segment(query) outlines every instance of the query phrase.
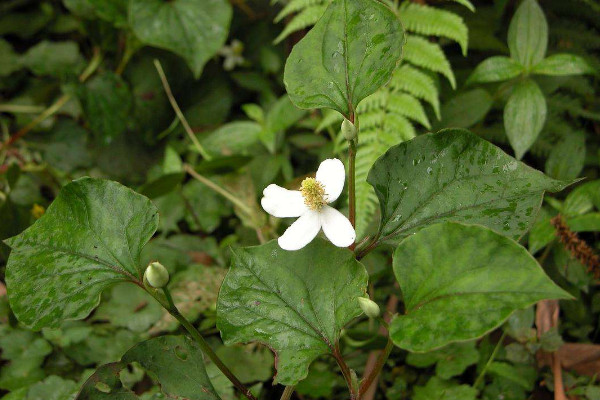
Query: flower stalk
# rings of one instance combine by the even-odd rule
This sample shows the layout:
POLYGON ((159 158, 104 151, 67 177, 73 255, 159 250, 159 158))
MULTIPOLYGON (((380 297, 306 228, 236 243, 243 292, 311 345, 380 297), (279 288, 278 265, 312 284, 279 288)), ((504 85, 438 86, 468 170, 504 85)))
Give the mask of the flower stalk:
POLYGON ((177 319, 182 326, 187 330, 190 335, 199 345, 203 353, 211 359, 211 360, 219 369, 245 397, 251 400, 258 400, 250 391, 229 369, 217 355, 203 337, 193 324, 188 321, 180 312, 174 303, 172 296, 168 288, 166 286, 161 289, 164 295, 164 299, 160 297, 157 290, 147 290, 173 317, 177 319))

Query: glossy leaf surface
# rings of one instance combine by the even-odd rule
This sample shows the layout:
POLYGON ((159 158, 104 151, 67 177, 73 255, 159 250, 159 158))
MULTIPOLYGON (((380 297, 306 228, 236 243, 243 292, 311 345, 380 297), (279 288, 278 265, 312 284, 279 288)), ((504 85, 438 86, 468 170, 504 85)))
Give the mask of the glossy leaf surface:
POLYGON ((401 56, 404 37, 402 27, 396 15, 382 3, 372 0, 337 0, 331 3, 321 18, 314 27, 293 49, 286 63, 284 79, 287 91, 293 103, 300 108, 332 108, 347 116, 353 113, 358 103, 388 81, 401 56))
POLYGON ((342 328, 352 319, 361 314, 357 298, 365 295, 368 275, 363 265, 356 261, 351 251, 336 247, 322 239, 316 239, 300 251, 284 251, 275 241, 259 246, 233 250, 232 266, 222 285, 217 305, 217 325, 226 344, 256 341, 266 344, 277 353, 277 369, 276 382, 291 386, 306 377, 310 364, 317 356, 333 352, 342 328))
POLYGON ((156 377, 161 387, 161 391, 169 398, 195 400, 215 400, 220 399, 208 377, 202 352, 198 345, 186 336, 162 336, 145 341, 133 347, 122 357, 121 362, 103 365, 86 381, 76 399, 81 400, 101 400, 105 399, 132 400, 140 399, 135 393, 122 385, 120 376, 121 372, 129 363, 136 362, 156 377))
POLYGON ((423 135, 393 147, 375 162, 367 180, 374 188, 380 202, 381 214, 380 234, 384 238, 403 237, 425 226, 445 220, 482 224, 512 238, 517 238, 527 231, 535 218, 545 190, 556 191, 566 187, 566 182, 554 180, 514 159, 492 144, 465 130, 456 129, 423 135))
POLYGON ((159 222, 156 207, 146 198, 115 182, 100 179, 82 178, 65 186, 42 218, 22 233, 5 241, 12 249, 6 272, 6 279, 11 307, 19 320, 33 329, 45 327, 57 327, 66 319, 78 319, 86 317, 99 302, 99 295, 106 286, 119 281, 141 282, 144 268, 140 264, 139 258, 141 249, 154 233, 159 222))
POLYGON ((523 308, 543 299, 571 299, 570 295, 552 282, 527 250, 510 239, 482 226, 446 222, 426 228, 403 240, 395 251, 393 264, 394 272, 401 288, 406 309, 405 314, 397 317, 391 323, 391 337, 397 346, 412 351, 428 351, 456 341, 463 341, 479 337, 498 326, 508 318, 513 311, 523 308))

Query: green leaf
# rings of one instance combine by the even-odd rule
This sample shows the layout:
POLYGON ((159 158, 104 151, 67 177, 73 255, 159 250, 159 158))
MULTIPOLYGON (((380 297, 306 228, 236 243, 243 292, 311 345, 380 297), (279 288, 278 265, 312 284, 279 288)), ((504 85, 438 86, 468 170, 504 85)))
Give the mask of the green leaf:
POLYGON ((83 86, 79 90, 79 96, 85 113, 88 119, 91 129, 104 144, 109 144, 118 136, 124 133, 130 118, 130 111, 133 101, 128 85, 121 77, 111 72, 105 72, 104 74, 96 76, 91 79, 83 86))
POLYGON ((131 284, 125 283, 121 283, 113 286, 110 290, 110 298, 106 301, 100 304, 93 316, 93 321, 109 321, 113 326, 124 327, 135 332, 145 332, 152 325, 161 318, 163 311, 162 307, 147 293, 141 290, 132 290, 131 284))
POLYGON ((443 379, 448 379, 461 374, 471 365, 476 364, 479 359, 479 353, 475 347, 475 341, 460 343, 453 343, 440 349, 425 353, 408 353, 406 360, 407 364, 421 368, 430 366, 436 363, 436 375, 443 379))
POLYGON ((167 397, 175 399, 202 400, 213 400, 220 399, 208 377, 205 366, 202 352, 198 345, 189 338, 184 336, 163 336, 148 340, 136 345, 125 353, 120 362, 103 365, 85 382, 76 399, 81 400, 140 400, 136 394, 123 386, 121 374, 128 363, 137 362, 145 369, 157 377, 162 391, 167 397))
POLYGON ((514 365, 504 362, 494 361, 489 365, 488 370, 491 375, 495 375, 509 380, 517 384, 527 391, 533 390, 537 376, 537 373, 533 367, 529 365, 514 365))
POLYGON ((48 75, 60 77, 63 75, 76 74, 80 72, 84 66, 84 61, 79 51, 79 48, 76 42, 69 41, 63 42, 52 42, 44 40, 40 42, 28 50, 23 56, 21 60, 22 64, 31 70, 35 75, 48 75))
POLYGON ((374 188, 379 199, 381 210, 380 235, 384 238, 401 237, 406 236, 422 227, 445 220, 481 224, 516 239, 525 233, 535 218, 545 190, 558 191, 565 187, 567 183, 551 179, 509 156, 497 147, 466 130, 455 129, 423 135, 393 147, 374 163, 367 180, 374 188))
POLYGON ((131 349, 121 358, 124 363, 138 362, 147 370, 154 373, 161 385, 161 389, 169 398, 182 398, 192 400, 207 400, 220 399, 207 375, 202 351, 197 343, 187 336, 162 336, 142 342, 131 349))
POLYGON ((88 379, 82 387, 77 395, 76 400, 139 400, 138 396, 128 389, 124 387, 119 376, 121 370, 126 366, 122 363, 116 362, 100 366, 88 379))
POLYGON ((590 74, 596 73, 593 67, 589 65, 585 59, 579 56, 570 54, 554 54, 544 59, 532 68, 532 73, 539 74, 557 76, 571 75, 590 74))
POLYGON ((475 400, 477 396, 477 390, 469 385, 459 385, 451 381, 445 381, 437 377, 432 377, 425 386, 416 386, 414 390, 414 400, 475 400))
POLYGON ((185 217, 191 229, 196 230, 202 230, 208 233, 213 231, 221 224, 221 218, 231 214, 231 208, 228 202, 223 201, 222 197, 204 184, 196 180, 186 183, 182 191, 183 200, 189 205, 185 217))
POLYGON ((27 400, 71 400, 77 392, 78 387, 76 382, 52 375, 41 381, 31 386, 28 390, 27 396, 24 398, 27 400))
POLYGON ((7 76, 21 68, 21 60, 19 56, 15 53, 10 43, 4 39, 0 38, 0 77, 7 76))
POLYGON ((408 62, 414 65, 440 73, 447 78, 452 88, 456 89, 456 82, 452 68, 440 45, 436 43, 431 42, 426 38, 414 35, 406 35, 406 42, 403 51, 403 61, 408 62))
POLYGON ((364 266, 357 261, 349 250, 338 248, 322 239, 316 239, 303 249, 293 252, 282 250, 275 241, 259 246, 233 250, 232 266, 222 285, 217 304, 217 326, 220 330, 225 344, 254 341, 264 343, 277 353, 277 369, 276 382, 286 385, 294 385, 307 376, 310 363, 320 355, 333 353, 342 328, 351 320, 361 314, 356 297, 364 296, 368 277, 364 266))
POLYGON ((495 56, 487 59, 482 62, 476 67, 467 80, 467 85, 478 83, 483 83, 503 81, 514 78, 525 72, 524 67, 517 61, 511 58, 503 56, 495 56))
POLYGON ((219 357, 225 364, 229 366, 232 372, 242 383, 263 382, 271 379, 273 375, 274 358, 272 353, 265 347, 257 347, 253 345, 245 346, 235 345, 237 346, 222 346, 216 352, 219 357))
POLYGON ((94 13, 103 20, 113 23, 117 27, 125 27, 127 24, 128 0, 86 0, 93 7, 94 13))
POLYGON ((19 235, 5 241, 13 249, 7 265, 6 280, 12 310, 21 322, 35 330, 45 327, 58 327, 64 319, 80 319, 85 317, 98 305, 100 292, 111 283, 122 281, 141 282, 144 269, 139 262, 141 248, 151 238, 157 227, 158 217, 156 207, 146 198, 115 182, 99 179, 81 178, 65 186, 43 216, 36 223, 19 235))
POLYGON ((229 156, 233 154, 248 154, 249 148, 259 140, 259 136, 263 128, 258 123, 249 121, 236 121, 225 124, 201 140, 201 143, 210 154, 216 156, 229 156))
POLYGON ((284 80, 288 94, 295 105, 301 108, 331 108, 338 111, 347 117, 353 114, 359 102, 387 82, 400 59, 404 40, 402 27, 396 15, 383 4, 374 0, 336 0, 331 4, 311 31, 293 48, 285 66, 284 80))
POLYGON ((390 325, 391 338, 397 346, 412 351, 429 351, 452 342, 470 340, 481 336, 502 324, 514 310, 526 307, 542 299, 571 299, 570 295, 551 281, 527 250, 508 238, 479 225, 464 225, 451 222, 446 222, 426 228, 403 240, 394 253, 393 269, 401 288, 406 309, 405 314, 395 317, 390 325))
POLYGON ((600 210, 600 180, 596 180, 589 182, 587 182, 577 187, 572 191, 569 194, 565 200, 563 208, 561 211, 562 214, 568 217, 580 215, 584 214, 590 211, 595 207, 600 210))
POLYGON ((227 0, 204 0, 200 6, 196 0, 175 0, 166 2, 162 0, 131 0, 129 16, 131 27, 136 35, 143 43, 168 50, 184 58, 197 79, 201 75, 204 65, 224 44, 228 34, 229 26, 232 15, 232 8, 227 0))
POLYGON ((576 178, 580 174, 584 167, 586 152, 586 141, 585 132, 580 130, 571 130, 569 137, 564 137, 557 143, 553 146, 546 160, 545 169, 546 173, 553 178, 566 180, 576 178))
POLYGON ((442 116, 442 120, 439 125, 446 127, 463 128, 468 128, 483 120, 489 111, 493 103, 493 98, 485 89, 475 89, 460 94, 454 97, 442 106, 441 112, 442 116))
POLYGON ((508 44, 512 58, 518 61, 527 69, 529 69, 540 62, 544 57, 546 52, 548 40, 548 26, 543 12, 536 0, 524 0, 518 8, 510 23, 508 33, 508 44))
POLYGON ((515 87, 508 100, 504 110, 504 126, 510 143, 515 152, 516 158, 520 160, 523 156, 536 140, 545 123, 547 112, 547 106, 545 98, 539 87, 534 81, 528 79, 518 83, 515 87))

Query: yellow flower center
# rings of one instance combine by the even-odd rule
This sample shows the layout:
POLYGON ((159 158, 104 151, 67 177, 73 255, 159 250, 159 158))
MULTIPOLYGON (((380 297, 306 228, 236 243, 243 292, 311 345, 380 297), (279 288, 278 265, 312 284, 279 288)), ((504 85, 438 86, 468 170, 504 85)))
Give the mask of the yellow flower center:
POLYGON ((314 178, 307 178, 302 181, 300 191, 304 198, 304 202, 306 206, 310 209, 314 211, 318 211, 327 203, 325 199, 325 189, 322 183, 321 183, 314 178))

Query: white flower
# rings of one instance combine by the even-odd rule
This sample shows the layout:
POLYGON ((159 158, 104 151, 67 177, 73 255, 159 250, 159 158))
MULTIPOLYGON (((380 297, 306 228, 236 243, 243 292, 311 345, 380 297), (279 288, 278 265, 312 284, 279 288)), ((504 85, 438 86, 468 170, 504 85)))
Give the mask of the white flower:
POLYGON ((327 238, 335 245, 339 247, 347 247, 353 244, 356 237, 355 231, 349 220, 337 210, 327 205, 337 199, 343 190, 345 178, 345 171, 343 163, 338 159, 326 159, 320 165, 316 174, 316 178, 305 178, 299 191, 289 190, 273 184, 264 189, 261 204, 264 210, 277 218, 299 217, 285 232, 278 240, 280 247, 286 250, 299 250, 312 241, 322 228, 327 238))
POLYGON ((226 71, 230 71, 234 69, 237 65, 243 65, 245 61, 242 55, 244 48, 243 43, 237 39, 233 39, 230 46, 223 46, 218 52, 218 54, 224 57, 223 67, 226 71))

